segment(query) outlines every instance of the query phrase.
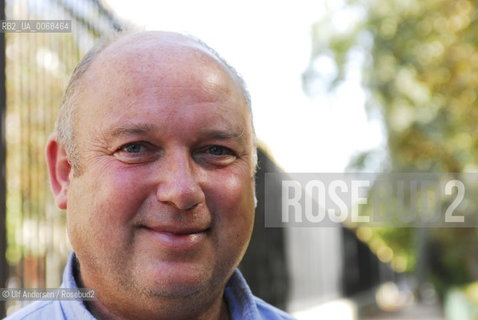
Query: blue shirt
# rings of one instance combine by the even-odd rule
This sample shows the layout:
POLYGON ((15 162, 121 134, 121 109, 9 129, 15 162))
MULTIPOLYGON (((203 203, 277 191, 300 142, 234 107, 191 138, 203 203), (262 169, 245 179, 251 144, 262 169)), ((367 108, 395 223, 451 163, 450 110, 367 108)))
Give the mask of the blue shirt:
MULTIPOLYGON (((294 319, 285 313, 253 295, 245 280, 239 270, 236 269, 227 284, 225 290, 225 296, 229 309, 231 320, 291 320, 294 319)), ((73 320, 91 320, 95 319, 91 313, 86 308, 82 300, 54 300, 48 301, 44 300, 34 302, 6 318, 6 320, 20 320, 47 319, 58 320, 62 319, 73 320)), ((74 265, 74 253, 72 253, 69 258, 63 274, 63 280, 61 288, 78 288, 75 280, 73 271, 74 265)))

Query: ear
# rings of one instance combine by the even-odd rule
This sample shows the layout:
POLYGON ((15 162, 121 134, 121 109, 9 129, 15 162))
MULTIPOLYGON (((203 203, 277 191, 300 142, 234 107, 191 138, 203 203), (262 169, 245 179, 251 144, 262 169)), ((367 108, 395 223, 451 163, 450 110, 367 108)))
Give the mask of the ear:
POLYGON ((48 167, 50 184, 55 198, 56 203, 59 209, 66 210, 67 206, 67 193, 70 180, 70 173, 72 169, 67 157, 67 154, 65 150, 59 143, 56 134, 51 134, 49 138, 46 147, 46 158, 48 167))

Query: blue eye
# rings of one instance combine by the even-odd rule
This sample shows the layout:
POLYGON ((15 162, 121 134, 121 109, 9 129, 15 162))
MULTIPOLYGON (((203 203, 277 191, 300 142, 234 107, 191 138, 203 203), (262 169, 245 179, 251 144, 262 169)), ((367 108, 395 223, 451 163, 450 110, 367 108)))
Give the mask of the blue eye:
POLYGON ((118 160, 123 162, 132 164, 147 163, 156 160, 160 155, 160 151, 157 147, 147 142, 140 141, 134 142, 127 143, 118 148, 114 155, 118 160))
POLYGON ((224 167, 229 165, 233 163, 238 157, 236 153, 233 149, 224 146, 218 145, 209 145, 199 149, 194 153, 194 157, 197 162, 206 166, 215 167, 224 167))
POLYGON ((233 155, 233 152, 228 148, 220 146, 212 146, 207 149, 207 150, 211 155, 220 156, 229 155, 233 155))
POLYGON ((144 150, 145 147, 144 144, 140 143, 128 143, 120 149, 126 152, 134 154, 135 153, 139 153, 144 150))

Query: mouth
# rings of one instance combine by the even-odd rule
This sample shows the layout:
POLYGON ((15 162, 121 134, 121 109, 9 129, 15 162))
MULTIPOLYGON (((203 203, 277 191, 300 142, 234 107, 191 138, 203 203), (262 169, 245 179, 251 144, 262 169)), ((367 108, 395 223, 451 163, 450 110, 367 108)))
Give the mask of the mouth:
POLYGON ((164 227, 156 227, 142 226, 141 229, 145 231, 153 240, 161 246, 168 249, 175 250, 189 250, 193 249, 201 244, 206 238, 210 229, 208 228, 186 228, 164 227))

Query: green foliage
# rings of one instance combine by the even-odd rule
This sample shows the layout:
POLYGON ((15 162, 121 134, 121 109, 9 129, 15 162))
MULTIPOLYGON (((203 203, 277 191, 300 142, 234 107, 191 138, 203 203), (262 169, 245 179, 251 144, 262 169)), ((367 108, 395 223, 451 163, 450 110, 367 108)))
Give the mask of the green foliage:
MULTIPOLYGON (((324 22, 316 24, 314 32, 314 59, 324 55, 332 56, 338 70, 334 85, 341 82, 352 51, 358 51, 365 57, 363 65, 363 81, 369 97, 368 110, 380 111, 386 128, 389 165, 388 170, 396 172, 453 172, 458 174, 477 170, 478 150, 478 110, 477 106, 478 68, 478 4, 472 1, 462 0, 451 1, 447 0, 360 0, 347 2, 346 9, 365 13, 346 33, 330 34, 330 27, 325 29, 324 22)), ((440 279, 441 285, 445 288, 453 284, 460 284, 478 279, 478 251, 476 230, 470 229, 443 229, 430 231, 430 247, 431 279, 440 279)), ((406 252, 409 267, 417 257, 413 239, 415 232, 410 229, 393 228, 389 230, 374 230, 374 236, 381 239, 396 252, 406 252)), ((371 152, 358 156, 354 162, 359 166, 366 163, 366 158, 375 154, 371 152)), ((313 70, 319 77, 321 70, 313 70)))

